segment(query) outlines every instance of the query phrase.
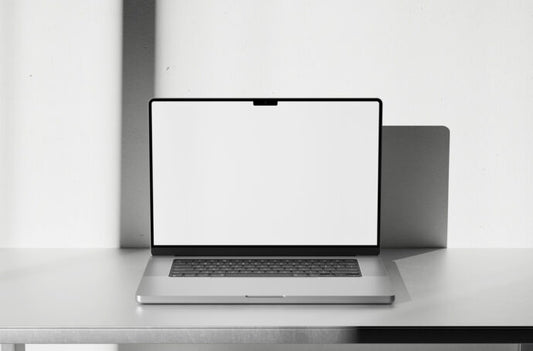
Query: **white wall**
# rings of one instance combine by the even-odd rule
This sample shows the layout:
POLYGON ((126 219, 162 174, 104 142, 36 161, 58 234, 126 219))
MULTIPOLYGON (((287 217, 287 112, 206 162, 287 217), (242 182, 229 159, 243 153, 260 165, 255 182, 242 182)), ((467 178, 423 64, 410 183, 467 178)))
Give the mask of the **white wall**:
POLYGON ((0 133, 0 247, 106 247, 118 245, 119 187, 121 40, 122 1, 118 0, 3 0, 0 4, 1 51, 0 133))
MULTIPOLYGON (((532 139, 528 137, 533 123, 533 2, 513 0, 389 1, 330 1, 306 0, 257 2, 240 0, 159 0, 157 24, 156 96, 380 96, 385 102, 385 124, 443 124, 451 129, 449 246, 499 246, 520 247, 533 245, 533 222, 528 220, 533 192, 532 139)), ((5 0, 0 3, 0 75, 0 246, 116 246, 118 242, 120 102, 121 1, 5 0)), ((148 245, 146 207, 148 192, 137 191, 147 185, 146 130, 142 119, 146 112, 130 107, 126 120, 135 115, 135 130, 125 129, 129 159, 123 166, 134 177, 122 176, 128 196, 123 196, 123 210, 124 244, 148 245)), ((149 77, 130 80, 124 91, 137 101, 150 98, 149 77)), ((138 64, 150 65, 151 57, 138 64)), ((131 66, 128 75, 136 75, 131 66)))
POLYGON ((392 1, 386 0, 368 1, 272 0, 263 2, 242 0, 161 0, 157 3, 156 22, 156 96, 196 96, 232 97, 239 96, 324 97, 381 97, 384 101, 384 123, 391 125, 446 125, 451 131, 449 218, 448 247, 533 247, 533 221, 529 220, 533 209, 533 140, 530 136, 533 127, 533 2, 513 0, 452 0, 444 1, 410 0, 392 1))

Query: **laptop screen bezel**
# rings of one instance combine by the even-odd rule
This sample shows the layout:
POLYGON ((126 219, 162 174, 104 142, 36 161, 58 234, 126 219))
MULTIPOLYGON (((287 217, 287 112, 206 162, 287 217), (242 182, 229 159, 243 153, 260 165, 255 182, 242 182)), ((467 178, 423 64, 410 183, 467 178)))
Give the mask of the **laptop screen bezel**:
POLYGON ((365 255, 375 255, 379 254, 380 245, 381 185, 382 124, 382 115, 383 105, 381 99, 377 98, 152 98, 149 103, 149 147, 150 189, 150 208, 151 254, 159 256, 163 255, 168 256, 342 256, 365 255), (379 107, 378 155, 377 228, 377 245, 272 245, 195 245, 154 245, 153 187, 152 140, 152 103, 157 102, 178 102, 176 101, 199 102, 249 102, 255 105, 276 105, 279 101, 294 102, 377 102, 379 107))

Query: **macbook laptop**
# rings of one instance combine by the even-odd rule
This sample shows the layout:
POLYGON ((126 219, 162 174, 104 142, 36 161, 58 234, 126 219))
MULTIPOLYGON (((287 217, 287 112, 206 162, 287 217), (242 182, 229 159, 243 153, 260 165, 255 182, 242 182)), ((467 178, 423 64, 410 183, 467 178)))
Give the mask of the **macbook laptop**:
POLYGON ((378 99, 153 99, 150 103, 151 248, 152 254, 136 293, 137 302, 144 304, 390 304, 395 300, 391 285, 379 257, 380 165, 382 102, 378 99))

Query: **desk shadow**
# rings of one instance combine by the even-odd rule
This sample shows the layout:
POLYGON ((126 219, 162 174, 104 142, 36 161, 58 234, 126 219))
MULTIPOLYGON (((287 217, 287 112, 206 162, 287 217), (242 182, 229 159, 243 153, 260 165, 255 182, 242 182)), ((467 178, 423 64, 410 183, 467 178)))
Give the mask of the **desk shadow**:
POLYGON ((384 262, 384 264, 388 274, 395 294, 394 303, 395 305, 410 301, 411 297, 407 288, 403 280, 400 272, 397 265, 394 261, 384 262))
POLYGON ((403 247, 418 248, 441 248, 447 246, 448 188, 449 158, 449 147, 450 133, 448 128, 443 126, 384 126, 382 137, 381 213, 381 247, 386 248, 399 248, 403 247))
POLYGON ((437 344, 336 344, 322 345, 314 344, 291 344, 287 345, 279 344, 225 344, 219 345, 199 344, 195 345, 185 344, 174 345, 170 344, 165 345, 159 344, 141 344, 139 345, 118 345, 118 351, 203 351, 304 351, 408 351, 482 351, 513 351, 517 350, 516 345, 508 344, 437 344))
POLYGON ((413 257, 424 255, 440 250, 439 248, 424 248, 422 249, 405 249, 383 250, 380 256, 389 276, 395 292, 395 305, 411 301, 411 296, 403 278, 398 265, 402 259, 415 258, 413 257))
POLYGON ((123 0, 123 52, 122 91, 121 184, 120 207, 120 246, 124 248, 131 247, 149 247, 150 239, 149 198, 149 165, 148 142, 149 137, 148 118, 148 101, 154 96, 155 44, 155 0, 123 0))

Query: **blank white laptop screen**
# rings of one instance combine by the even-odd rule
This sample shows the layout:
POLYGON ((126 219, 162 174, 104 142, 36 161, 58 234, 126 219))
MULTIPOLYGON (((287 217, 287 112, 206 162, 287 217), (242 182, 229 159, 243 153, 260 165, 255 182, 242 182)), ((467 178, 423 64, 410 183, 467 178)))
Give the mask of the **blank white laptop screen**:
POLYGON ((378 101, 279 101, 277 106, 254 106, 252 101, 156 101, 152 101, 152 188, 154 245, 377 245, 379 136, 380 126, 378 101))

